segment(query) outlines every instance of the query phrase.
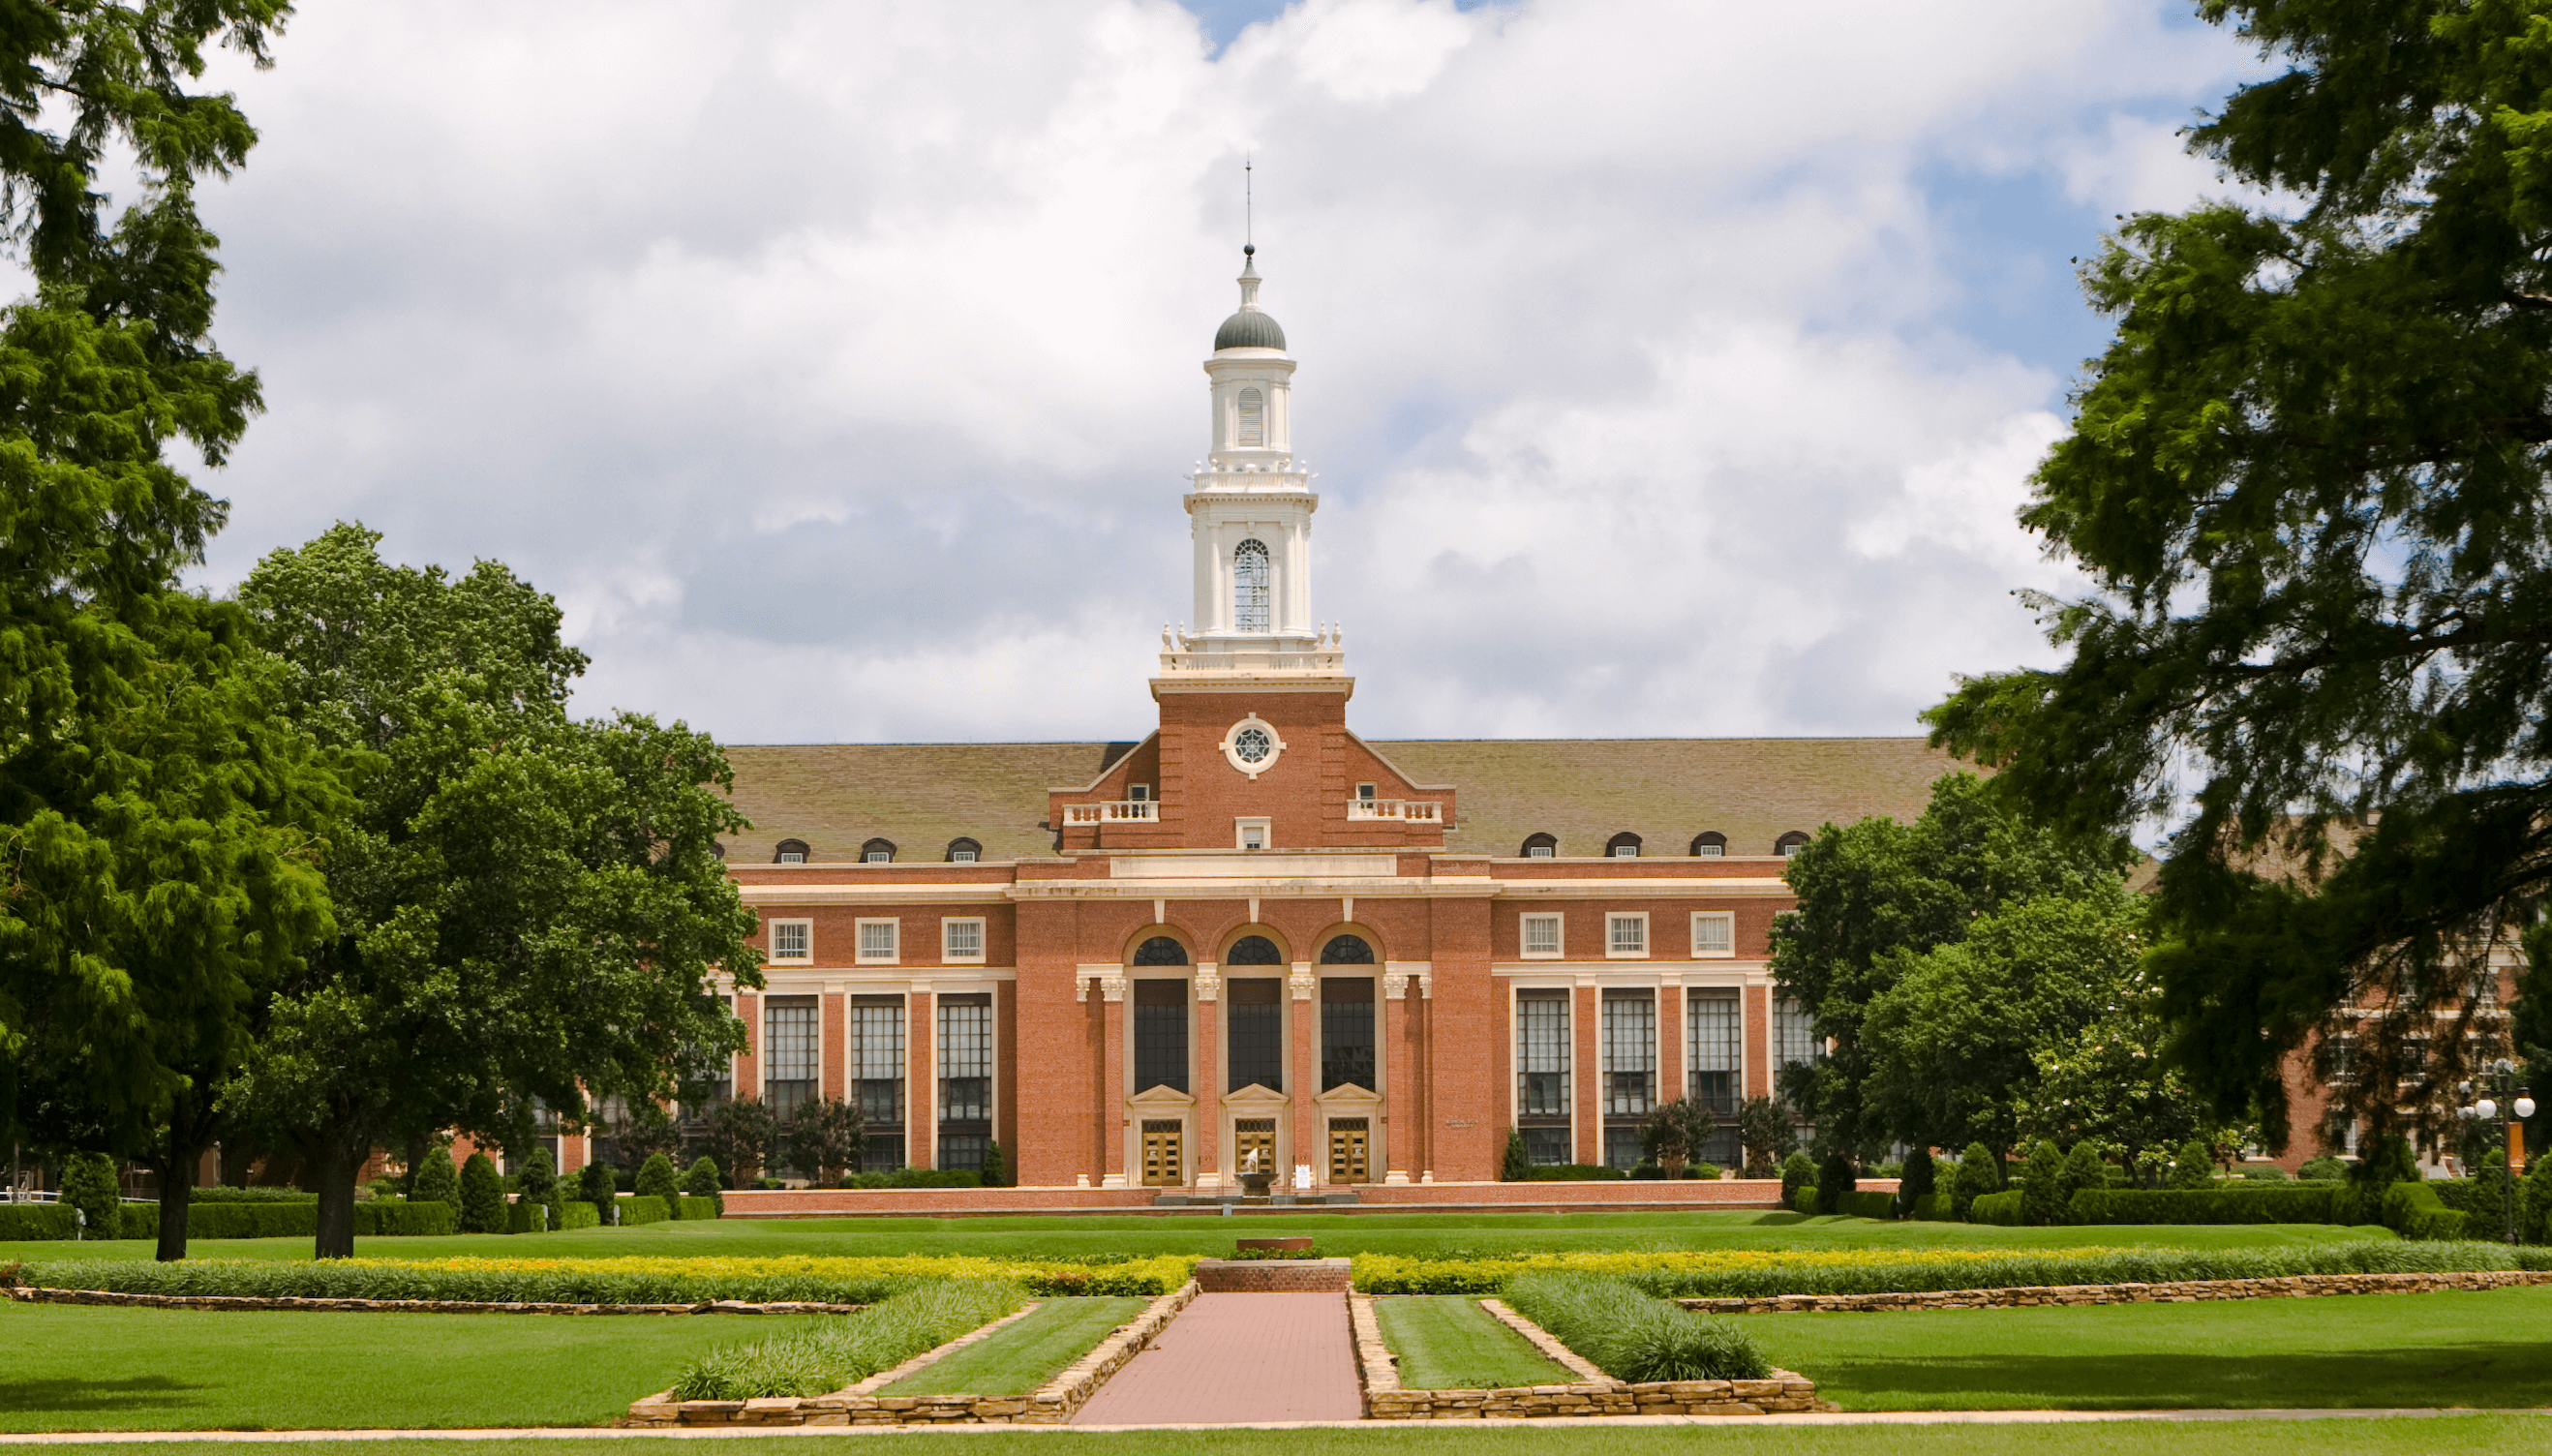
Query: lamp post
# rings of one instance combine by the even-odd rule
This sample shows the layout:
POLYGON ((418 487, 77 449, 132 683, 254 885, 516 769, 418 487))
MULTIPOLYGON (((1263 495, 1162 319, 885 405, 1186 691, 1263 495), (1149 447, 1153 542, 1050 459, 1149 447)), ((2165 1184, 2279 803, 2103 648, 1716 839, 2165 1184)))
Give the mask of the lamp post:
POLYGON ((2463 1118, 2478 1123, 2502 1122, 2506 1152, 2506 1176, 2503 1182, 2506 1237, 2509 1244, 2516 1244, 2515 1186, 2524 1169, 2523 1123, 2537 1109, 2528 1090, 2514 1086, 2514 1064, 2503 1058, 2491 1063, 2479 1080, 2483 1094, 2474 1099, 2475 1082, 2462 1082, 2459 1092, 2470 1100, 2458 1110, 2463 1118))

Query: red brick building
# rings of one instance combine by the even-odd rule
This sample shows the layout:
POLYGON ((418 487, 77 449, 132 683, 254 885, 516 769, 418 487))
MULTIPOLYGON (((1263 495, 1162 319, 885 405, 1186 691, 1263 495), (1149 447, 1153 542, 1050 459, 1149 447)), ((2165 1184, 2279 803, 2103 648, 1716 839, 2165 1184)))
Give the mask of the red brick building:
POLYGON ((735 996, 754 1046, 734 1063, 730 1092, 784 1104, 818 1094, 859 1100, 870 1124, 869 1166, 975 1166, 998 1137, 1021 1187, 1226 1190, 1248 1156, 1326 1186, 1495 1180, 1509 1128, 1522 1128, 1536 1161, 1628 1165, 1639 1120, 1657 1099, 1694 1094, 1730 1111, 1809 1048, 1806 1025, 1771 998, 1765 938, 1787 897, 1783 857, 1826 820, 1918 813, 1946 761, 1915 739, 1366 742, 1349 728, 1350 677, 1339 632, 1310 617, 1311 479, 1290 446, 1290 357, 1245 265, 1241 309, 1222 325, 1208 363, 1213 448, 1185 498, 1195 543, 1195 628, 1164 629, 1153 732, 1121 743, 742 747, 732 750, 738 805, 758 826, 727 849, 743 896, 762 913, 768 988, 735 996))

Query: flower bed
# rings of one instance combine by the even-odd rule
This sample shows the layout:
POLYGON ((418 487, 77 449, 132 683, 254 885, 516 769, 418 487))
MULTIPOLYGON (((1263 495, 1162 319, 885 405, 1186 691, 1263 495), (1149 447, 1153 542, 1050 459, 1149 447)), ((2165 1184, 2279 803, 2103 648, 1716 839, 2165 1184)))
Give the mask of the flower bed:
POLYGON ((2477 1242, 2368 1241, 2285 1248, 2192 1250, 2087 1247, 2027 1251, 1927 1248, 1833 1250, 1624 1251, 1544 1253, 1453 1260, 1368 1254, 1353 1259, 1354 1285, 1364 1294, 1497 1294, 1518 1277, 1533 1273, 1587 1273, 1620 1277, 1647 1293, 1665 1298, 1770 1298, 1786 1295, 1906 1293, 2011 1287, 2133 1284, 2343 1274, 2459 1272, 2552 1267, 2552 1251, 2477 1242))
POLYGON ((16 1283, 36 1287, 164 1296, 391 1300, 586 1304, 694 1304, 717 1300, 869 1305, 932 1280, 1001 1280, 1015 1283, 1032 1296, 1106 1295, 1156 1296, 1186 1284, 1194 1258, 1166 1256, 1102 1264, 933 1256, 839 1258, 798 1256, 766 1258, 475 1259, 404 1260, 366 1258, 308 1263, 192 1260, 163 1264, 135 1260, 47 1260, 28 1263, 16 1273, 16 1283))

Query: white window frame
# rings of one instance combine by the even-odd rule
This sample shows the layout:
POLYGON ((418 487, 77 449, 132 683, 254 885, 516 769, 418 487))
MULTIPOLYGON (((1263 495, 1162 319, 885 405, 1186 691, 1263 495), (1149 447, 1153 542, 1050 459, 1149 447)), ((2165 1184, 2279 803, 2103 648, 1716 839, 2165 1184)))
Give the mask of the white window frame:
POLYGON ((1244 851, 1260 850, 1272 848, 1272 825, 1268 816, 1235 817, 1235 848, 1244 851), (1250 841, 1254 831, 1258 841, 1254 846, 1250 841))
POLYGON ((1732 959, 1736 956, 1733 912, 1727 911, 1694 912, 1691 917, 1691 957, 1695 959, 1732 959), (1724 948, 1705 948, 1704 922, 1714 922, 1723 932, 1724 948))
POLYGON ((942 962, 950 964, 984 964, 986 960, 986 917, 943 917, 941 921, 942 931, 942 962), (955 933, 958 927, 972 927, 975 948, 970 954, 956 949, 955 933))
POLYGON ((1607 959, 1646 959, 1649 957, 1648 913, 1645 911, 1632 912, 1607 912, 1605 942, 1607 959), (1636 923, 1638 943, 1637 948, 1627 949, 1622 948, 1622 927, 1636 923))
POLYGON ((1556 858, 1555 846, 1544 844, 1536 844, 1528 847, 1525 858, 1556 858))
POLYGON ((1378 782, 1364 781, 1355 784, 1355 795, 1358 800, 1368 801, 1376 799, 1378 795, 1378 782))
POLYGON ((864 965, 894 965, 900 961, 900 920, 894 917, 859 918, 855 922, 856 963, 864 965), (887 944, 883 954, 872 951, 870 930, 876 927, 885 928, 887 944))
POLYGON ((770 961, 776 964, 810 965, 813 961, 812 919, 794 918, 790 919, 775 919, 769 922, 771 929, 770 943, 771 947, 770 961), (791 955, 781 952, 783 928, 802 928, 804 932, 804 950, 802 954, 791 955))
POLYGON ((1564 940, 1565 916, 1556 912, 1527 913, 1520 916, 1519 927, 1519 953, 1522 958, 1555 960, 1564 958, 1564 940), (1533 927, 1538 922, 1547 922, 1551 929, 1551 948, 1547 950, 1533 949, 1533 927))
POLYGON ((956 850, 950 852, 950 863, 965 864, 979 863, 980 853, 976 850, 956 850))
POLYGON ((1151 797, 1151 785, 1147 782, 1129 782, 1127 786, 1127 801, 1140 802, 1149 801, 1151 797))

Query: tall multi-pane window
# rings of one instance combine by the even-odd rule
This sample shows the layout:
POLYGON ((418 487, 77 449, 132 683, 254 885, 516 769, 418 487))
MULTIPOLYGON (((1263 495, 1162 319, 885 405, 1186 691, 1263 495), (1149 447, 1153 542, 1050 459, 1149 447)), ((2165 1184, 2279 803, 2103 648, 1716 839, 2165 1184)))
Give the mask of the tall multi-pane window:
POLYGON ((1140 1092, 1154 1087, 1166 1087, 1179 1092, 1188 1092, 1189 1031, 1187 997, 1188 984, 1185 980, 1146 979, 1133 982, 1134 1015, 1134 1092, 1140 1092))
POLYGON ((1645 988, 1605 990, 1600 1004, 1604 1086, 1605 1159, 1608 1166, 1627 1169, 1641 1162, 1641 1130, 1655 1097, 1656 1047, 1653 991, 1645 988))
POLYGON ((1237 402, 1237 446, 1241 448, 1261 448, 1265 443, 1263 392, 1253 386, 1241 390, 1237 402))
POLYGON ((1272 572, 1269 550, 1263 543, 1253 538, 1240 543, 1234 553, 1234 625, 1237 632, 1260 633, 1272 631, 1272 572))
POLYGON ((1739 1107, 1743 1069, 1742 1017, 1737 992, 1697 990, 1687 991, 1687 1027, 1688 1096, 1721 1120, 1701 1158, 1724 1167, 1741 1162, 1740 1137, 1733 1121, 1739 1107))
POLYGON ((946 994, 937 999, 939 1092, 938 1168, 980 1170, 992 1134, 994 1042, 993 999, 988 993, 946 994))
POLYGON ((764 1099, 776 1117, 786 1120, 799 1104, 816 1094, 819 1073, 818 998, 814 996, 765 996, 764 1099))
POLYGON ((1276 1092, 1283 1092, 1282 982, 1271 978, 1245 978, 1226 981, 1223 994, 1228 1020, 1228 1091, 1237 1091, 1255 1084, 1276 1092))
POLYGON ((1519 991, 1517 1001, 1518 1122, 1530 1161, 1538 1165, 1563 1165, 1574 1161, 1571 1144, 1570 1095, 1569 991, 1562 989, 1519 991))
POLYGON ((851 1004, 850 1051, 852 1090, 865 1125, 862 1171, 891 1171, 904 1166, 907 1157, 904 1133, 904 1086, 906 1015, 902 995, 857 995, 851 1004))
POLYGON ((1375 985, 1371 977, 1324 977, 1320 982, 1323 1091, 1347 1085, 1375 1091, 1375 985))
POLYGON ((1776 1067, 1784 1069, 1816 1060, 1819 1052, 1810 1013, 1796 1001, 1786 997, 1777 1001, 1774 1008, 1774 1051, 1776 1067))

